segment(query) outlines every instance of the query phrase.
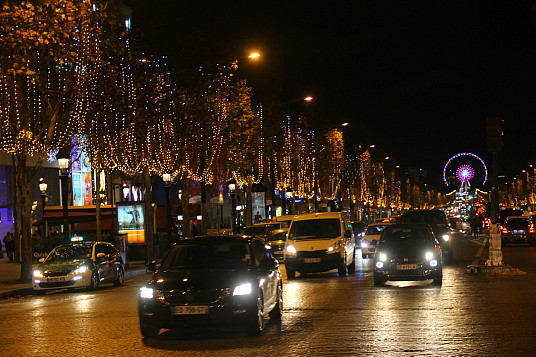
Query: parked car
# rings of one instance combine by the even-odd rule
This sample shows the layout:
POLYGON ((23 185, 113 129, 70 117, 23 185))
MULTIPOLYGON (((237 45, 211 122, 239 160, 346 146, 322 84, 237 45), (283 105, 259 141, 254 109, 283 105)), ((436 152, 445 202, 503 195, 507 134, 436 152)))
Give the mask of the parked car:
POLYGON ((363 221, 352 221, 351 223, 354 234, 356 244, 359 248, 361 240, 365 233, 367 227, 367 223, 363 221))
POLYGON ((226 326, 231 323, 241 326, 250 334, 257 334, 263 330, 267 316, 277 319, 281 318, 283 304, 282 281, 278 263, 266 248, 264 242, 257 238, 238 236, 203 236, 182 240, 174 244, 164 257, 160 266, 153 262, 148 266, 154 273, 148 283, 139 290, 138 308, 141 333, 145 337, 156 337, 162 327, 171 329, 195 326, 226 326))
POLYGON ((524 216, 509 216, 505 221, 500 230, 501 236, 501 241, 503 245, 510 243, 527 243, 531 245, 536 245, 536 235, 534 223, 531 221, 530 217, 524 216))
POLYGON ((345 276, 355 272, 355 240, 348 214, 344 212, 324 212, 318 213, 305 214, 295 217, 290 226, 285 248, 285 266, 288 279, 294 278, 297 271, 302 274, 328 271, 332 269, 338 269, 339 276, 345 276))
POLYGON ((280 262, 284 262, 284 250, 288 232, 288 228, 284 228, 280 229, 277 229, 271 232, 266 239, 266 244, 270 247, 272 255, 280 262))
POLYGON ((40 258, 38 268, 33 272, 33 290, 37 293, 43 293, 48 290, 84 288, 97 289, 101 283, 112 283, 117 286, 123 285, 124 276, 124 263, 120 253, 112 244, 105 242, 73 242, 68 244, 58 246, 49 253, 46 258, 40 258))
POLYGON ((424 280, 433 279, 433 285, 442 285, 442 252, 440 244, 434 235, 429 225, 423 224, 394 224, 384 228, 376 252, 374 264, 374 285, 383 285, 390 280, 396 281, 417 280, 424 280))
POLYGON ((438 241, 440 242, 443 255, 444 262, 449 264, 453 260, 452 237, 448 231, 448 225, 447 218, 444 212, 440 210, 415 210, 406 212, 400 217, 400 223, 424 223, 429 225, 438 241))
POLYGON ((373 257, 375 255, 377 244, 380 238, 381 234, 385 227, 393 223, 375 223, 368 226, 364 236, 361 241, 361 248, 362 258, 364 259, 373 257))

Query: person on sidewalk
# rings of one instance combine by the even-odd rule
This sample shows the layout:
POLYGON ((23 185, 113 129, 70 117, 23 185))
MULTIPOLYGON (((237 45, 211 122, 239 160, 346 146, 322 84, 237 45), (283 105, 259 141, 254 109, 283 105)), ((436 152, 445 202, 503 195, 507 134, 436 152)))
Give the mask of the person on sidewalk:
POLYGON ((3 239, 4 244, 6 251, 7 256, 8 256, 10 262, 13 262, 14 260, 15 245, 15 241, 14 237, 12 233, 8 231, 6 235, 3 239))

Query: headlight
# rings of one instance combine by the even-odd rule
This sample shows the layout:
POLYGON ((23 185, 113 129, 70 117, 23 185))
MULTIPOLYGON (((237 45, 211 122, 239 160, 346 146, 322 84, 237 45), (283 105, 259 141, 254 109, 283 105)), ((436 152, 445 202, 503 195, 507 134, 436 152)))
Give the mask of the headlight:
POLYGON ((291 245, 288 245, 286 249, 287 253, 292 254, 297 254, 297 251, 295 247, 291 245))
POLYGON ((367 248, 368 246, 368 242, 364 241, 361 242, 361 247, 363 248, 367 248))
POLYGON ((445 233, 442 237, 442 239, 446 242, 450 240, 450 235, 446 234, 445 233))
POLYGON ((433 253, 431 252, 426 252, 425 255, 426 260, 432 260, 433 258, 433 253))
POLYGON ((335 253, 339 251, 339 248, 340 246, 338 242, 334 244, 329 247, 328 246, 327 252, 330 253, 335 253))
POLYGON ((140 287, 140 296, 141 298, 152 299, 154 296, 154 289, 146 287, 142 287, 141 289, 140 287))
POLYGON ((85 273, 88 269, 87 266, 81 266, 77 268, 78 269, 73 270, 71 274, 81 274, 85 273))
POLYGON ((438 264, 437 260, 433 259, 431 260, 430 261, 430 266, 432 267, 436 267, 438 264))
POLYGON ((377 261, 376 264, 376 268, 380 269, 383 268, 384 264, 382 261, 377 261))
POLYGON ((42 272, 40 270, 36 270, 33 272, 33 276, 36 278, 42 278, 44 277, 42 272))
POLYGON ((245 283, 235 287, 233 291, 233 296, 238 296, 251 294, 252 288, 251 283, 245 283))
POLYGON ((379 256, 379 260, 383 262, 386 262, 387 260, 387 255, 384 253, 380 253, 379 256))

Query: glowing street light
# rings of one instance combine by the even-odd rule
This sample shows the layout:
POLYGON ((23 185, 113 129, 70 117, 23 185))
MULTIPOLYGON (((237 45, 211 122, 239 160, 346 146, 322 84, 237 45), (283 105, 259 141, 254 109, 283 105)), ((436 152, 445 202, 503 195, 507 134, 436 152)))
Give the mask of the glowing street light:
POLYGON ((261 56, 259 52, 253 52, 248 55, 248 57, 249 59, 256 60, 260 58, 261 56))

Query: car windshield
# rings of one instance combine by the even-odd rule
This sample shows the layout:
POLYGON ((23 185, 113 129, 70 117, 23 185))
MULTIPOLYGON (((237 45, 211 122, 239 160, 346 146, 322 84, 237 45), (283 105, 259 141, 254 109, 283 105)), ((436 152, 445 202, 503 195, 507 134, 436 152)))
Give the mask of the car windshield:
POLYGON ((406 227, 387 227, 383 232, 381 238, 381 242, 422 242, 434 240, 429 230, 424 227, 406 227))
POLYGON ((512 219, 508 219, 505 224, 508 227, 527 227, 531 224, 530 223, 529 219, 521 218, 510 218, 512 219))
POLYGON ((174 246, 164 260, 161 267, 163 270, 176 269, 215 268, 237 268, 249 266, 251 258, 247 245, 239 243, 217 243, 215 244, 183 244, 174 246))
POLYGON ((341 232, 340 221, 337 219, 309 219, 311 220, 295 221, 293 223, 289 235, 289 239, 332 239, 341 236, 341 232))
POLYGON ((69 260, 73 260, 91 258, 92 249, 92 245, 88 244, 77 244, 75 245, 68 245, 56 247, 48 256, 46 260, 47 263, 59 261, 69 260))
POLYGON ((375 226, 369 226, 367 229, 365 234, 368 235, 381 235, 382 232, 386 226, 387 225, 377 225, 375 226))

